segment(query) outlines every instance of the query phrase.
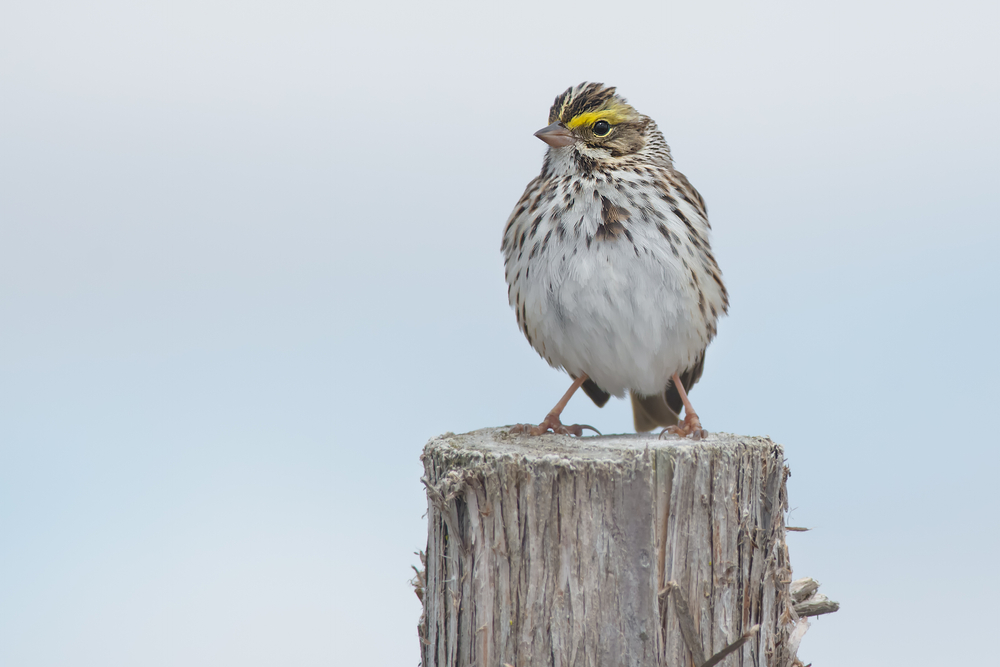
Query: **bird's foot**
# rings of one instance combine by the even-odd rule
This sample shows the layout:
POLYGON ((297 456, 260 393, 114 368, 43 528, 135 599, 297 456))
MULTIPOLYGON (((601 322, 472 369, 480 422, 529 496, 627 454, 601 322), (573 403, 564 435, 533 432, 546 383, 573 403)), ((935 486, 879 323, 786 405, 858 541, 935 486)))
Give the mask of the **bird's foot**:
POLYGON ((682 438, 690 436, 692 440, 701 440, 708 437, 708 431, 702 428, 700 421, 696 413, 685 411, 685 417, 679 424, 666 427, 660 434, 660 438, 666 433, 677 435, 682 438))
POLYGON ((600 435, 602 434, 595 428, 589 425, 581 425, 577 424, 569 425, 563 425, 558 416, 553 413, 549 413, 543 421, 538 426, 527 424, 517 424, 510 429, 510 434, 526 434, 536 436, 551 431, 556 434, 573 435, 581 438, 584 429, 588 429, 600 435))

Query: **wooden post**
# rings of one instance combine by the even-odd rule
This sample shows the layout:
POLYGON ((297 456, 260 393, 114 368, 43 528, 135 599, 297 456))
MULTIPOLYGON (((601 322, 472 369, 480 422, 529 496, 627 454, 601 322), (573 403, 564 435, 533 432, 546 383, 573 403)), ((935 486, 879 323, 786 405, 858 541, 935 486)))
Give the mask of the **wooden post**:
POLYGON ((423 455, 428 502, 428 541, 424 568, 415 581, 425 608, 419 626, 423 667, 648 666, 693 667, 729 666, 784 667, 796 664, 795 651, 807 624, 798 614, 789 588, 791 573, 785 541, 786 477, 782 447, 765 438, 714 434, 700 443, 646 434, 575 439, 567 436, 512 437, 505 429, 487 429, 463 435, 446 434, 427 443, 423 455))

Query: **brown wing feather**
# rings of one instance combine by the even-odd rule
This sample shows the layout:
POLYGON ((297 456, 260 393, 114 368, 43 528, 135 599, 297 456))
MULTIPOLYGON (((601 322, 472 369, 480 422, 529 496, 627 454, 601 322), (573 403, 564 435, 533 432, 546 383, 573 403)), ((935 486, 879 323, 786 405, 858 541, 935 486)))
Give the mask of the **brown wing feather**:
POLYGON ((598 407, 603 407, 608 401, 610 397, 610 394, 602 390, 589 378, 582 384, 582 388, 598 407))

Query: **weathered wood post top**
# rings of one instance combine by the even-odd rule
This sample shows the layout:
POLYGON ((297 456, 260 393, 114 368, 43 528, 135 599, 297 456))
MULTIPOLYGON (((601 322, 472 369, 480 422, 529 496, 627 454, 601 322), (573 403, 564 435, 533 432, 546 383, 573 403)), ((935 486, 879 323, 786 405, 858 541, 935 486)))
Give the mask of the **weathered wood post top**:
POLYGON ((577 438, 556 435, 512 436, 507 429, 486 429, 462 435, 446 434, 430 441, 422 453, 429 507, 425 569, 418 578, 418 592, 425 606, 419 630, 423 667, 609 665, 704 667, 715 665, 793 666, 798 643, 807 626, 796 610, 785 538, 786 476, 782 447, 766 438, 715 434, 700 442, 646 434, 577 438))

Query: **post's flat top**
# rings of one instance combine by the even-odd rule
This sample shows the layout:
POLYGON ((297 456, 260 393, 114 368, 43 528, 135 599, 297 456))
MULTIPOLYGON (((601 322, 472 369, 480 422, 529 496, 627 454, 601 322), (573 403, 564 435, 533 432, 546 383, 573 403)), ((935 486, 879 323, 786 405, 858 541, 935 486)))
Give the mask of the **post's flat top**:
POLYGON ((467 453, 488 456, 506 456, 542 460, 618 460, 650 450, 699 450, 735 449, 741 446, 772 448, 778 446, 767 437, 743 436, 720 432, 711 434, 705 439, 698 441, 671 435, 660 438, 657 433, 613 434, 578 438, 566 435, 546 434, 537 436, 509 434, 510 426, 486 428, 463 434, 446 433, 430 440, 425 447, 425 453, 438 449, 450 450, 455 454, 467 453))

